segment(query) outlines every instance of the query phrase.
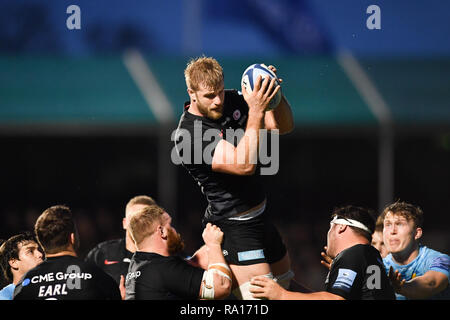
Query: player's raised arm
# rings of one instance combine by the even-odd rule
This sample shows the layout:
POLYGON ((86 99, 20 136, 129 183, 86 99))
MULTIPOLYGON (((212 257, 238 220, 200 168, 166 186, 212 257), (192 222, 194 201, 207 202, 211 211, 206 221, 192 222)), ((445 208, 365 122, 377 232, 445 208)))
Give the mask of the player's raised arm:
POLYGON ((280 89, 280 85, 276 85, 276 79, 270 80, 269 76, 263 80, 259 76, 254 89, 250 94, 242 85, 242 92, 245 100, 249 107, 248 119, 246 129, 244 135, 236 147, 224 139, 219 142, 216 146, 212 162, 212 171, 238 175, 253 175, 256 169, 259 144, 259 133, 260 129, 264 128, 264 123, 265 111, 271 100, 277 93, 280 89))
POLYGON ((199 297, 203 299, 224 299, 230 295, 232 284, 232 276, 231 271, 223 256, 221 245, 223 238, 223 232, 216 226, 208 223, 202 234, 205 244, 209 262, 207 270, 204 273, 202 283, 200 288, 199 297))
MULTIPOLYGON (((265 116, 264 125, 267 130, 273 130, 277 129, 280 135, 290 133, 294 128, 294 122, 291 107, 283 93, 281 100, 279 104, 275 109, 267 111, 265 116)), ((271 65, 267 67, 276 74, 277 70, 274 66, 271 65)), ((277 80, 281 83, 282 79, 277 80)))

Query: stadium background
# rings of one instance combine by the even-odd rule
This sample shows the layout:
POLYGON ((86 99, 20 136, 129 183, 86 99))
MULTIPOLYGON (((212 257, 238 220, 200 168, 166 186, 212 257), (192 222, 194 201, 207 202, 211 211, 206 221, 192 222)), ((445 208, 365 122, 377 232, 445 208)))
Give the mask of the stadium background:
POLYGON ((0 5, 0 238, 6 238, 22 230, 31 229, 37 216, 46 208, 55 204, 66 204, 73 209, 80 231, 82 257, 98 242, 123 236, 121 225, 125 204, 133 195, 144 194, 152 196, 173 215, 176 228, 185 237, 187 253, 192 253, 201 243, 200 221, 206 204, 199 190, 185 170, 172 164, 170 156, 172 145, 170 139, 187 96, 182 72, 189 58, 203 54, 216 57, 224 67, 226 88, 238 88, 242 71, 251 63, 262 62, 275 65, 284 81, 283 89, 292 106, 296 124, 295 132, 280 138, 280 169, 277 175, 263 177, 268 194, 271 215, 286 240, 297 280, 317 290, 322 289, 325 270, 319 263, 321 248, 325 245, 330 213, 334 207, 349 204, 367 206, 377 210, 396 198, 420 205, 425 213, 423 244, 444 252, 449 253, 450 165, 450 30, 448 1, 284 0, 279 1, 259 0, 220 1, 192 0, 157 1, 151 0, 109 0, 83 1, 3 0, 0 5), (373 3, 381 7, 381 30, 366 29, 367 7, 373 3), (81 30, 69 30, 66 26, 67 6, 77 4, 81 10, 81 30))

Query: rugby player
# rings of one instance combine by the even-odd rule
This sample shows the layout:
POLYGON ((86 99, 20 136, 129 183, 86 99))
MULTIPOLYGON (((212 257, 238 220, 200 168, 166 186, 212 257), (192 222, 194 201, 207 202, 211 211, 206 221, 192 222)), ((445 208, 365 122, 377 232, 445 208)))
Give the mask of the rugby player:
POLYGON ((250 282, 253 286, 249 289, 256 297, 274 300, 395 300, 394 290, 384 270, 382 259, 378 250, 371 245, 371 236, 375 227, 375 221, 369 210, 359 207, 347 206, 334 210, 327 237, 327 255, 332 258, 331 267, 325 282, 326 290, 321 292, 307 293, 294 292, 285 290, 274 281, 265 277, 257 276, 250 282))
POLYGON ((227 297, 230 293, 232 283, 231 271, 226 263, 221 250, 221 245, 223 234, 219 228, 208 223, 203 233, 203 237, 207 250, 208 266, 206 270, 193 266, 177 255, 183 248, 184 244, 180 236, 172 225, 172 220, 169 214, 157 205, 143 207, 130 218, 129 229, 135 242, 137 250, 132 259, 125 283, 126 289, 126 300, 161 300, 184 299, 219 299, 227 297))
POLYGON ((423 245, 419 242, 423 232, 423 210, 417 206, 404 202, 398 201, 387 206, 384 210, 382 214, 384 221, 384 228, 383 235, 385 244, 389 253, 384 259, 384 263, 387 271, 396 291, 397 300, 414 299, 450 299, 449 276, 450 260, 448 255, 429 248, 423 245))
MULTIPOLYGON (((223 245, 224 255, 231 268, 235 280, 233 294, 239 299, 254 299, 248 290, 250 278, 257 275, 276 276, 280 282, 287 286, 293 277, 286 248, 275 226, 267 220, 266 206, 267 200, 259 174, 260 167, 256 161, 260 143, 259 134, 262 129, 277 130, 276 134, 286 134, 293 130, 294 125, 290 106, 283 94, 280 104, 273 110, 267 111, 268 104, 281 88, 274 79, 259 77, 252 92, 247 92, 242 85, 242 93, 236 90, 225 90, 223 70, 215 58, 201 57, 190 61, 184 73, 190 101, 185 102, 185 109, 175 133, 175 147, 182 164, 200 187, 208 202, 202 222, 204 227, 208 222, 217 225, 224 233, 223 245), (179 143, 184 141, 186 132, 191 137, 192 153, 187 155, 188 150, 181 149, 179 143), (231 129, 233 133, 240 129, 244 136, 238 142, 227 136, 231 129), (202 137, 211 133, 214 140, 212 147, 202 137), (196 155, 198 151, 207 157, 211 156, 211 162, 202 156, 199 163, 196 155), (200 131, 201 136, 196 135, 196 131, 200 131)), ((203 261, 204 248, 200 248, 194 256, 197 261, 203 261)), ((278 72, 274 66, 268 66, 274 73, 278 72)))
POLYGON ((45 261, 28 271, 18 283, 14 291, 14 300, 121 300, 121 295, 118 284, 108 275, 97 267, 78 258, 76 251, 79 245, 78 233, 70 209, 65 206, 54 206, 45 210, 36 221, 34 229, 38 242, 44 251, 46 257, 45 261))
POLYGON ((144 195, 139 195, 130 199, 125 208, 125 216, 122 221, 123 228, 126 232, 124 238, 105 241, 99 244, 90 251, 87 255, 85 261, 93 263, 109 275, 120 285, 121 276, 125 277, 128 271, 129 264, 133 254, 136 250, 134 242, 131 237, 128 228, 130 216, 145 206, 155 204, 155 202, 151 197, 144 195))
POLYGON ((0 263, 3 276, 10 284, 0 290, 0 300, 12 300, 15 287, 25 273, 35 267, 43 261, 43 254, 34 236, 31 232, 25 232, 14 236, 5 241, 0 248, 0 263))
POLYGON ((379 251, 382 258, 386 257, 388 253, 387 249, 384 243, 383 236, 383 218, 381 214, 377 219, 374 232, 372 235, 372 240, 371 244, 379 251))

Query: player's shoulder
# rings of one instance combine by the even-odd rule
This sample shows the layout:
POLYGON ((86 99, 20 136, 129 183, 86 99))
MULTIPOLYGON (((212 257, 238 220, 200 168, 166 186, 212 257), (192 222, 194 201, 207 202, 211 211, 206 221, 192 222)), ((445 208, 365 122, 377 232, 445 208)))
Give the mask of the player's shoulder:
POLYGON ((419 265, 429 268, 442 269, 448 271, 450 268, 450 257, 446 254, 430 248, 421 245, 418 258, 419 262, 419 265))
POLYGON ((420 256, 427 259, 432 259, 437 257, 441 257, 443 258, 448 257, 446 258, 450 257, 446 254, 430 248, 426 246, 420 246, 419 252, 419 256, 420 256))
POLYGON ((119 238, 121 239, 116 239, 104 241, 96 245, 91 251, 107 251, 114 250, 112 251, 124 249, 123 248, 125 247, 125 239, 123 238, 119 238))
POLYGON ((373 253, 369 245, 358 244, 344 250, 337 255, 332 264, 337 267, 340 266, 346 266, 363 267, 367 261, 369 255, 370 257, 373 253))
POLYGON ((12 300, 13 298, 13 297, 15 286, 13 283, 11 283, 0 290, 0 300, 12 300))
POLYGON ((368 253, 373 253, 373 250, 376 250, 371 245, 367 244, 357 244, 355 245, 350 247, 341 252, 341 257, 353 257, 356 255, 360 255, 362 256, 368 253))

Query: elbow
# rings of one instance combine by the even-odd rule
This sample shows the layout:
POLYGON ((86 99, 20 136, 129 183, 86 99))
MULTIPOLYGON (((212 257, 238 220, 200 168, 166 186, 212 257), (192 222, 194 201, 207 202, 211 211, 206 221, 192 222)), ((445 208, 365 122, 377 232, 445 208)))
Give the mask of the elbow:
POLYGON ((249 176, 255 174, 256 170, 256 164, 247 164, 243 166, 242 166, 240 171, 240 175, 249 176))
POLYGON ((286 126, 281 130, 280 130, 279 134, 282 135, 288 134, 294 131, 295 125, 293 121, 288 125, 286 126))

